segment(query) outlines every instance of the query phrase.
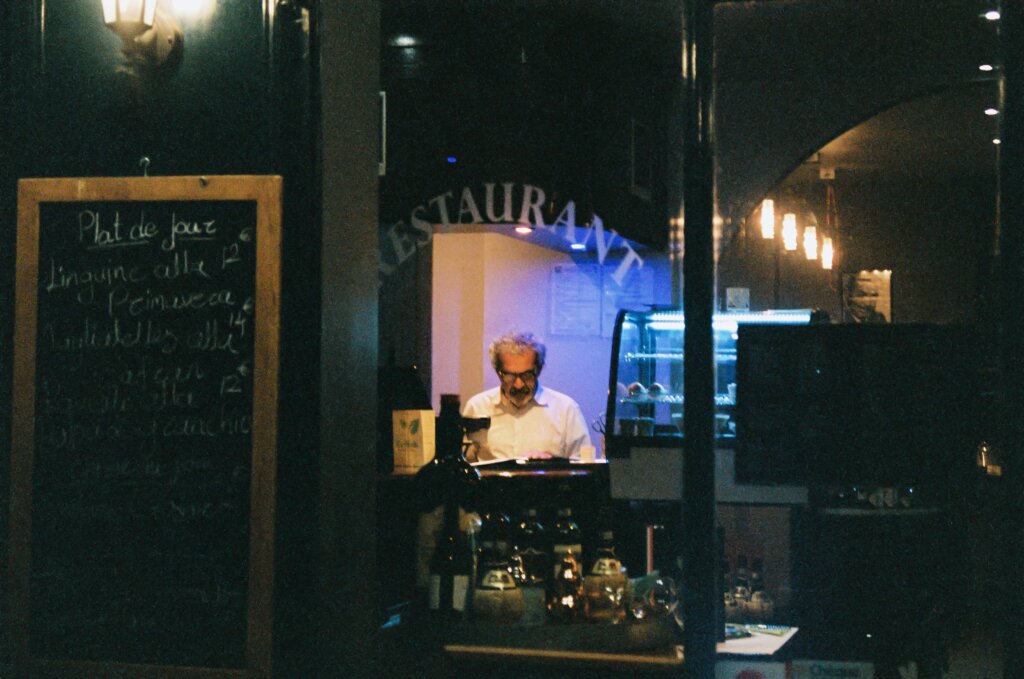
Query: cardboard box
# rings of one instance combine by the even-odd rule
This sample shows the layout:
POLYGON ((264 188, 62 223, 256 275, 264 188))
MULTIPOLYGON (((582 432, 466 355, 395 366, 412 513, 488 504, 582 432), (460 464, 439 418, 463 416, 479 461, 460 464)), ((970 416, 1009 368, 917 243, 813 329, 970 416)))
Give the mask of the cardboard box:
POLYGON ((432 459, 435 454, 435 415, 433 410, 394 410, 392 414, 393 450, 395 472, 414 472, 432 459))

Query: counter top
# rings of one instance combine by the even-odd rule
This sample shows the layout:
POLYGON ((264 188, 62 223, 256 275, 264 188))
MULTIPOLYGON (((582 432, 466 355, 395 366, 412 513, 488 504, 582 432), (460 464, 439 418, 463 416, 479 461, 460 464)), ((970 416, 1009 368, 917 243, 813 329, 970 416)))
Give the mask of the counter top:
MULTIPOLYGON (((677 644, 669 644, 658 648, 629 650, 601 650, 540 647, 506 644, 467 643, 461 640, 444 643, 445 652, 457 658, 487 661, 512 660, 536 663, 568 665, 598 669, 629 668, 646 671, 663 669, 676 670, 684 664, 685 655, 683 647, 677 644)), ((774 628, 771 633, 758 632, 756 626, 749 629, 751 636, 719 642, 715 648, 721 656, 770 657, 779 651, 796 635, 798 627, 774 628)))
MULTIPOLYGON (((606 473, 609 464, 604 460, 589 462, 562 459, 544 460, 528 460, 508 459, 490 461, 473 464, 482 478, 495 477, 509 478, 540 477, 562 478, 587 476, 596 473, 606 473)), ((415 478, 416 470, 396 470, 389 476, 400 478, 415 478)))

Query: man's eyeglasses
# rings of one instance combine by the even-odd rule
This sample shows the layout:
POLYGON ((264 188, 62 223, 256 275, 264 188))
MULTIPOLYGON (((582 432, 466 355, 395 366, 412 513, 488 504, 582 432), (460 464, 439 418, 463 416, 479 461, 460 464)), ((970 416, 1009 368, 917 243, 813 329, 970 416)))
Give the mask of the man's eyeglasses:
POLYGON ((529 383, 534 382, 537 378, 537 374, 536 370, 530 370, 522 372, 508 372, 500 370, 496 372, 502 381, 509 384, 514 383, 517 379, 521 379, 525 383, 529 383))

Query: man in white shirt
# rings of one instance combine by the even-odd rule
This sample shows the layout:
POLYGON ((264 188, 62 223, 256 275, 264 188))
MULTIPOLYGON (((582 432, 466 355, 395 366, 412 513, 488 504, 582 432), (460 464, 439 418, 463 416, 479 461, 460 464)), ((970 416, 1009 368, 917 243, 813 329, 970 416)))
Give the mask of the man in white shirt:
POLYGON ((479 460, 502 458, 522 458, 579 457, 581 448, 591 445, 588 428, 579 405, 571 397, 540 385, 539 378, 545 361, 546 347, 531 333, 510 332, 493 340, 489 348, 489 355, 501 385, 471 397, 465 404, 463 416, 469 418, 490 418, 490 429, 471 436, 479 460))

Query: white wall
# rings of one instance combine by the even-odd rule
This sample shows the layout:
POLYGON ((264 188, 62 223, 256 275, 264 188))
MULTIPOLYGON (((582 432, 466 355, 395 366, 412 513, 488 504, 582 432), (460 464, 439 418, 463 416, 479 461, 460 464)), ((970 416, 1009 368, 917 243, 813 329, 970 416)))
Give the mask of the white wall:
POLYGON ((461 393, 462 402, 482 389, 484 375, 479 360, 479 348, 484 341, 484 295, 485 247, 481 234, 436 234, 433 239, 431 338, 431 400, 435 411, 439 411, 440 393, 461 393))

